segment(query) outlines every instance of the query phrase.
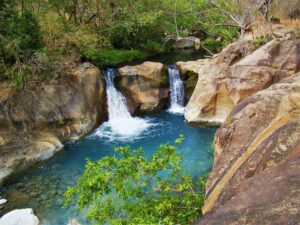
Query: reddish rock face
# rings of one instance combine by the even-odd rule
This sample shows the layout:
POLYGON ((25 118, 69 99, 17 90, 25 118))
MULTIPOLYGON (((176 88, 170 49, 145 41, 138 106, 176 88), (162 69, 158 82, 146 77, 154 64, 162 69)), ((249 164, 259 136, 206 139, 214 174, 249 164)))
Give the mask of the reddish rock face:
POLYGON ((275 39, 253 52, 253 45, 251 41, 244 41, 233 43, 226 48, 218 55, 210 60, 202 62, 199 71, 199 78, 194 92, 186 108, 185 115, 186 119, 190 122, 205 123, 215 123, 222 124, 226 119, 229 114, 234 107, 247 97, 274 84, 283 79, 300 71, 300 40, 294 40, 289 37, 275 39))
POLYGON ((240 224, 297 224, 300 220, 300 134, 300 72, 276 84, 245 99, 234 108, 224 125, 217 131, 215 142, 215 163, 207 184, 206 200, 203 209, 204 217, 197 223, 203 225, 218 224, 240 224))
POLYGON ((123 67, 118 70, 118 75, 116 78, 117 83, 117 87, 123 94, 126 98, 129 109, 132 114, 140 114, 151 113, 159 111, 163 108, 167 106, 169 102, 169 87, 167 69, 164 65, 160 63, 150 62, 146 62, 136 66, 127 66, 123 67))

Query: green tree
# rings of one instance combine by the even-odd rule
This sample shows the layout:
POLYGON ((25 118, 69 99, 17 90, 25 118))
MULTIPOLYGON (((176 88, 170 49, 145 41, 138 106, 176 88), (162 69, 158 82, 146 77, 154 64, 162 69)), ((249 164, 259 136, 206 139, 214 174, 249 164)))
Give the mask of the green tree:
POLYGON ((29 72, 28 65, 25 64, 32 58, 34 53, 42 47, 42 37, 39 25, 37 20, 29 10, 25 10, 22 14, 17 13, 16 9, 14 7, 13 2, 2 0, 2 6, 0 12, 0 70, 0 74, 4 74, 5 77, 12 79, 15 86, 21 85, 29 72))
POLYGON ((176 146, 168 144, 161 145, 150 159, 144 157, 142 148, 131 152, 130 147, 124 147, 116 148, 116 152, 119 153, 120 157, 113 156, 109 157, 105 157, 96 162, 88 161, 86 167, 84 174, 77 180, 77 184, 67 190, 65 194, 66 200, 66 204, 71 204, 73 197, 79 209, 88 208, 88 218, 97 224, 190 224, 201 216, 201 207, 204 201, 204 193, 205 179, 201 178, 198 182, 193 179, 187 174, 184 173, 182 165, 182 156, 176 153, 176 147, 184 139, 182 137, 176 140, 176 146))

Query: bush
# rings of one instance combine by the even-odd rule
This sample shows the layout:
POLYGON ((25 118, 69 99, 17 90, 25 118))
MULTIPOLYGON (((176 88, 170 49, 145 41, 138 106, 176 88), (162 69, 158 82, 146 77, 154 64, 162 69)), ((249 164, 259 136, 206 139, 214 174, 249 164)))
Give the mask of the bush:
POLYGON ((11 79, 14 86, 16 87, 21 85, 30 73, 29 65, 25 64, 29 61, 36 51, 42 47, 42 38, 39 25, 37 21, 33 15, 30 11, 26 11, 20 15, 14 10, 11 3, 5 2, 3 3, 0 13, 0 67, 1 79, 6 78, 11 79))
POLYGON ((0 25, 1 27, 0 32, 1 38, 0 53, 6 63, 14 63, 19 60, 22 61, 27 58, 31 57, 35 51, 42 47, 42 39, 41 35, 40 28, 37 21, 30 11, 26 11, 21 15, 17 15, 15 12, 5 8, 2 12, 0 18, 0 25))
MULTIPOLYGON (((144 158, 142 149, 131 151, 129 147, 124 147, 116 148, 116 152, 120 154, 120 157, 112 156, 105 157, 96 162, 88 161, 86 167, 84 174, 78 179, 76 185, 69 188, 65 194, 67 206, 74 198, 79 209, 88 209, 88 218, 97 223, 102 224, 191 224, 201 216, 201 208, 204 202, 205 186, 205 178, 202 178, 197 182, 188 175, 183 172, 182 161, 182 157, 176 153, 176 146, 166 144, 160 146, 151 159, 144 158)), ((176 145, 183 141, 183 136, 175 141, 176 145)))
POLYGON ((260 36, 255 38, 252 40, 252 43, 257 47, 259 47, 265 44, 266 42, 266 38, 264 36, 260 36))
POLYGON ((101 68, 110 67, 114 67, 120 64, 124 63, 128 63, 134 61, 140 60, 144 60, 148 55, 147 53, 139 50, 112 50, 96 51, 93 49, 89 49, 89 51, 87 51, 83 52, 83 56, 87 59, 91 61, 96 65, 101 68))

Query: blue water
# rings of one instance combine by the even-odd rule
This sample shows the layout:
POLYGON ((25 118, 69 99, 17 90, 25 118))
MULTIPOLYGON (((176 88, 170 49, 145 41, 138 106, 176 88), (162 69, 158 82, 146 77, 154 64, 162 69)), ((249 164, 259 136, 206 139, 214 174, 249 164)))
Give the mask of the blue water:
POLYGON ((84 220, 84 212, 78 213, 73 207, 63 208, 62 205, 63 194, 67 186, 73 184, 78 176, 83 172, 85 163, 87 158, 94 160, 100 159, 101 157, 115 154, 114 147, 118 146, 131 145, 133 150, 142 146, 149 157, 159 145, 168 142, 172 143, 181 133, 186 137, 179 150, 184 156, 184 167, 188 173, 195 177, 203 175, 210 171, 213 163, 213 155, 212 144, 215 131, 215 128, 202 128, 187 124, 184 120, 183 116, 171 114, 166 112, 162 112, 145 119, 153 125, 150 128, 138 137, 129 139, 114 139, 104 136, 98 136, 96 131, 88 136, 77 142, 67 144, 63 151, 50 160, 30 170, 30 172, 16 183, 9 185, 3 190, 1 190, 0 195, 2 197, 8 198, 9 203, 2 209, 0 209, 0 215, 12 209, 29 207, 34 209, 35 213, 42 219, 42 225, 66 225, 71 219, 75 219, 81 223, 81 225, 86 224, 84 220))

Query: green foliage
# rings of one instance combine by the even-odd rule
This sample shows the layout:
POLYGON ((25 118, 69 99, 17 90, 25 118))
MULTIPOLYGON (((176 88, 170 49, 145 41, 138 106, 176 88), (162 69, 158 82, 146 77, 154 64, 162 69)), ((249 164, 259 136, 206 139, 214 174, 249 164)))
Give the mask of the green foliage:
POLYGON ((255 38, 252 40, 252 43, 257 47, 264 45, 266 43, 266 39, 265 36, 260 36, 255 38))
POLYGON ((10 78, 14 87, 21 86, 30 73, 29 65, 27 65, 27 62, 30 61, 35 52, 42 47, 42 38, 39 25, 37 21, 31 12, 26 10, 21 14, 19 14, 15 11, 11 2, 5 1, 2 8, 1 7, 0 16, 0 79, 6 78, 10 78))
POLYGON ((146 58, 148 56, 145 52, 138 50, 107 50, 95 52, 95 50, 93 49, 89 49, 85 51, 84 51, 83 55, 86 59, 90 60, 98 66, 98 67, 103 68, 109 66, 116 66, 122 63, 127 63, 138 60, 142 60, 146 58))
MULTIPOLYGON (((83 49, 93 48, 97 51, 103 51, 112 49, 119 50, 138 50, 150 53, 164 52, 166 44, 170 40, 180 37, 191 36, 197 36, 203 40, 207 38, 222 38, 221 45, 230 42, 238 33, 236 28, 221 25, 226 24, 229 17, 221 13, 205 0, 190 1, 186 0, 140 0, 136 1, 126 0, 117 1, 113 0, 92 1, 88 3, 83 0, 67 0, 63 1, 55 0, 49 3, 43 2, 39 2, 39 7, 40 11, 36 13, 39 17, 40 23, 44 26, 43 30, 46 34, 46 40, 55 33, 56 38, 50 41, 55 45, 62 42, 70 46, 75 46, 81 53, 83 49)), ((64 45, 61 52, 66 52, 69 48, 64 45)), ((35 5, 33 0, 30 4, 33 9, 35 5)))
POLYGON ((61 126, 65 125, 65 120, 64 119, 60 119, 58 122, 58 126, 61 126))
POLYGON ((19 60, 22 61, 27 58, 32 56, 33 53, 38 49, 42 47, 42 40, 39 26, 37 21, 34 17, 30 11, 25 11, 22 15, 18 15, 10 9, 6 8, 1 12, 0 21, 0 34, 1 38, 0 53, 0 57, 2 57, 6 63, 14 63, 19 60))
POLYGON ((198 182, 192 179, 189 175, 184 173, 182 166, 182 156, 176 153, 176 147, 184 140, 182 136, 174 142, 176 145, 165 144, 160 146, 150 159, 143 156, 143 149, 133 151, 128 147, 122 147, 116 148, 116 152, 120 155, 119 159, 115 156, 105 157, 96 162, 87 161, 85 172, 77 181, 75 186, 68 188, 65 194, 66 200, 66 205, 70 204, 74 198, 79 209, 88 209, 88 218, 92 220, 95 224, 188 224, 192 223, 201 216, 201 207, 204 201, 205 185, 205 178, 200 178, 198 182))
POLYGON ((231 125, 234 121, 234 119, 232 115, 229 115, 226 119, 226 124, 227 124, 231 125))
POLYGON ((49 1, 43 0, 30 0, 17 1, 0 0, 0 74, 4 74, 11 79, 18 78, 15 84, 20 84, 24 77, 30 78, 31 70, 23 64, 31 60, 31 57, 45 44, 50 54, 56 57, 58 62, 61 58, 75 59, 84 58, 90 60, 101 67, 113 66, 136 60, 141 60, 150 55, 170 50, 172 41, 180 37, 195 36, 201 39, 203 47, 215 52, 232 41, 238 34, 237 28, 233 27, 229 16, 213 6, 206 0, 197 0, 193 1, 185 0, 103 0, 99 1, 73 0, 53 0, 49 1))

